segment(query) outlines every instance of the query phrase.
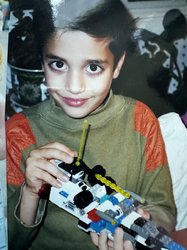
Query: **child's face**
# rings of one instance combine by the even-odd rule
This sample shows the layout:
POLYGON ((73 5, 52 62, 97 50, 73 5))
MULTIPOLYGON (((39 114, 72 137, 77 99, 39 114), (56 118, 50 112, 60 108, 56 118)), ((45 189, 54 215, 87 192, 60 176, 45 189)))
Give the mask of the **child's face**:
POLYGON ((114 57, 108 47, 109 39, 97 39, 92 37, 81 31, 68 31, 63 33, 59 31, 55 36, 47 41, 44 51, 44 67, 46 80, 49 91, 58 105, 64 110, 67 115, 74 118, 83 118, 102 105, 109 91, 113 79, 118 77, 120 68, 122 67, 123 60, 114 68, 114 57))

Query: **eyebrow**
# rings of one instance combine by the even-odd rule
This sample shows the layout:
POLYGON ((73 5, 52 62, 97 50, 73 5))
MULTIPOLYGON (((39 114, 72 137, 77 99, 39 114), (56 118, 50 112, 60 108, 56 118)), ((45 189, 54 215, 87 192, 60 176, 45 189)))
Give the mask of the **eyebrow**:
POLYGON ((65 59, 55 55, 51 54, 47 54, 44 56, 48 59, 53 59, 58 60, 67 61, 65 59))
MULTIPOLYGON (((85 60, 86 63, 84 64, 101 64, 105 65, 103 64, 108 64, 108 60, 96 59, 89 59, 85 60)), ((66 62, 67 60, 61 57, 57 56, 53 54, 47 54, 44 56, 48 59, 59 60, 66 62)))
POLYGON ((87 61, 86 59, 87 64, 108 64, 108 62, 109 61, 100 59, 98 60, 94 59, 92 60, 88 59, 87 61))

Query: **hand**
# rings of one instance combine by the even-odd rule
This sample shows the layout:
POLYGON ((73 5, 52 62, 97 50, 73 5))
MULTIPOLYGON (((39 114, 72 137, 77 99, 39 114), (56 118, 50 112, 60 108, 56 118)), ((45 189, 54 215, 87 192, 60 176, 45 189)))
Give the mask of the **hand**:
MULTIPOLYGON (((103 231, 100 235, 96 235, 98 234, 92 232, 90 233, 92 242, 100 249, 98 250, 132 250, 134 249, 132 243, 129 241, 124 241, 124 233, 122 229, 120 228, 116 228, 113 241, 108 239, 107 232, 103 231)), ((138 208, 137 212, 143 217, 146 219, 150 219, 150 214, 142 208, 138 208)))
POLYGON ((77 156, 77 153, 64 145, 56 142, 55 143, 51 143, 36 149, 32 151, 31 152, 26 162, 26 170, 25 174, 26 178, 26 184, 25 188, 28 192, 32 193, 33 196, 38 197, 38 193, 42 186, 42 185, 47 184, 46 183, 58 188, 62 185, 60 181, 58 180, 64 181, 68 181, 69 179, 66 175, 61 172, 56 166, 54 160, 56 159, 61 160, 67 163, 72 163, 73 159, 77 156))
POLYGON ((94 244, 100 249, 98 250, 132 250, 134 249, 132 243, 129 241, 125 241, 123 240, 124 234, 123 230, 120 228, 116 228, 113 241, 108 239, 107 232, 103 231, 99 236, 95 233, 92 233, 91 231, 91 239, 94 244))
POLYGON ((152 219, 151 218, 151 217, 150 213, 142 208, 138 208, 137 210, 137 214, 138 213, 144 218, 148 220, 152 219))

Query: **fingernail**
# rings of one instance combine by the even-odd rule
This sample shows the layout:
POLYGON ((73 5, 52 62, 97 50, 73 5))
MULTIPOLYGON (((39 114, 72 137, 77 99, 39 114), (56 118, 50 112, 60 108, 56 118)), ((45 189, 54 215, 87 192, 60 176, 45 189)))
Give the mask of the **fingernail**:
POLYGON ((62 187, 62 183, 59 181, 57 181, 57 187, 61 188, 62 187))
POLYGON ((63 180, 65 182, 69 181, 69 177, 67 175, 63 175, 62 181, 63 180))
POLYGON ((73 157, 69 155, 68 154, 65 158, 65 162, 68 163, 72 163, 73 159, 73 157))
POLYGON ((74 152, 74 157, 77 157, 78 155, 78 154, 75 150, 74 152))

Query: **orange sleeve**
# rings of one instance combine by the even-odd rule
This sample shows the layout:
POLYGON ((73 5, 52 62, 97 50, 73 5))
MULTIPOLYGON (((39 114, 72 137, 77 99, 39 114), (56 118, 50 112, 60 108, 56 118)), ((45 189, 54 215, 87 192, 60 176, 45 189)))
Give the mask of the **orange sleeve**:
POLYGON ((18 186, 22 184, 24 180, 24 175, 21 169, 22 151, 28 147, 33 144, 35 144, 35 138, 30 127, 28 122, 26 118, 22 113, 18 113, 11 117, 6 123, 6 141, 7 153, 6 157, 7 165, 7 180, 8 184, 10 184, 18 186))
POLYGON ((140 134, 146 138, 145 154, 146 160, 146 171, 153 170, 157 167, 164 166, 167 164, 167 159, 164 142, 161 133, 160 127, 157 119, 155 116, 146 105, 138 101, 137 102, 135 107, 135 111, 134 122, 135 130, 139 132, 140 134))

